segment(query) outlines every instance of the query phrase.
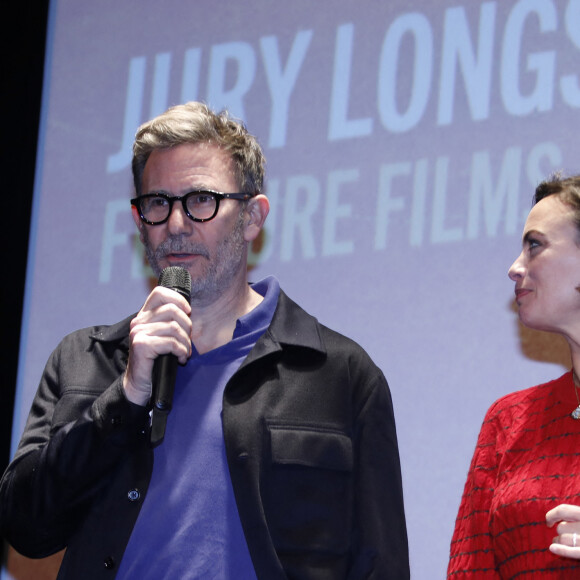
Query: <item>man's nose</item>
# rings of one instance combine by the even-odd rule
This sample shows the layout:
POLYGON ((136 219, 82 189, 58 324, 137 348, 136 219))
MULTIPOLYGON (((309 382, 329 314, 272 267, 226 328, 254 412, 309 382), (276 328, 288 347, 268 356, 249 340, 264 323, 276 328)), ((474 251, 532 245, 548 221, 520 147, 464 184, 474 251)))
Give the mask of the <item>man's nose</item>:
POLYGON ((167 221, 167 225, 169 232, 173 235, 187 233, 191 233, 194 222, 186 214, 181 203, 178 202, 173 204, 172 208, 171 208, 169 217, 167 221))

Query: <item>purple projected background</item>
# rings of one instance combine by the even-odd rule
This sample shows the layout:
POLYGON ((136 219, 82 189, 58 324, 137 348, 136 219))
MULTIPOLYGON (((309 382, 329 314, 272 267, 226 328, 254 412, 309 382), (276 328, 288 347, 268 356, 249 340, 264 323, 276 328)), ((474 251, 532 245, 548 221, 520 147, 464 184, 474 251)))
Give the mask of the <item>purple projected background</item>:
POLYGON ((554 170, 580 171, 575 136, 580 110, 580 0, 521 0, 517 2, 394 1, 389 3, 338 1, 313 3, 300 1, 265 8, 262 2, 194 2, 137 0, 90 2, 61 0, 52 2, 39 169, 37 175, 14 430, 14 446, 20 434, 45 361, 62 336, 79 327, 118 320, 139 309, 149 287, 128 201, 133 192, 129 165, 131 141, 137 125, 171 105, 196 98, 241 117, 263 145, 268 161, 267 191, 272 203, 263 246, 254 254, 251 280, 275 273, 287 293, 324 323, 360 341, 384 371, 392 389, 400 441, 413 579, 443 578, 454 520, 475 439, 487 407, 500 395, 561 375, 567 362, 556 339, 520 329, 512 305, 513 287, 505 274, 520 250, 520 235, 535 184, 554 170))

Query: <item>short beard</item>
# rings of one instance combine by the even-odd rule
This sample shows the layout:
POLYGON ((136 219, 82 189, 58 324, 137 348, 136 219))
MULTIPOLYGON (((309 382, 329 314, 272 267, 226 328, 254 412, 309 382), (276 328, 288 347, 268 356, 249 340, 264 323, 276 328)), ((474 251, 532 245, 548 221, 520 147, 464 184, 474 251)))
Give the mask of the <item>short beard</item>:
POLYGON ((244 238, 244 213, 242 209, 232 230, 217 246, 213 260, 206 245, 185 240, 182 236, 172 236, 160 244, 154 252, 151 247, 148 236, 148 231, 145 227, 142 232, 142 238, 148 262, 158 278, 163 268, 160 264, 166 255, 173 253, 195 253, 206 259, 207 267, 204 272, 197 277, 192 279, 191 296, 190 304, 199 306, 213 302, 226 291, 242 268, 246 270, 247 266, 245 256, 247 244, 244 238))

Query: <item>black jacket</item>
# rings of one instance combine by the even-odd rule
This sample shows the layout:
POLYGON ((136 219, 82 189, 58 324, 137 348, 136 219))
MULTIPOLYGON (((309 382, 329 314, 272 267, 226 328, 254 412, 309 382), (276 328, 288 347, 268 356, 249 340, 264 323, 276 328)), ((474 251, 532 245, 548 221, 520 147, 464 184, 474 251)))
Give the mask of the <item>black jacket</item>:
MULTIPOLYGON (((397 440, 389 388, 383 375, 359 345, 321 325, 281 292, 272 323, 224 389, 223 426, 228 464, 241 521, 258 579, 271 580, 287 578, 404 580, 409 577, 408 551, 397 440)), ((64 339, 48 360, 19 448, 0 483, 0 530, 16 550, 29 557, 42 557, 68 547, 58 578, 87 580, 114 578, 148 488, 154 456, 148 442, 149 410, 129 403, 122 392, 122 378, 128 355, 129 318, 118 324, 79 330, 64 339)))

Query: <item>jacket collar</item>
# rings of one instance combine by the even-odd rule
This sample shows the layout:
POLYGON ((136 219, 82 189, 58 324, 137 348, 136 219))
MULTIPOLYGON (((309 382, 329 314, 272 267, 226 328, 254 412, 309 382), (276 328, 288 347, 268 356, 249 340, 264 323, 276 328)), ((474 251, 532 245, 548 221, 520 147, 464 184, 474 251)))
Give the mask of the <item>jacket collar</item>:
POLYGON ((277 306, 271 323, 267 331, 257 342, 248 356, 242 364, 241 369, 263 357, 282 352, 286 348, 306 349, 319 356, 326 356, 326 349, 320 335, 320 325, 316 319, 305 311, 280 290, 277 306))
POLYGON ((96 326, 90 336, 91 339, 95 341, 104 343, 111 342, 111 343, 116 342, 124 344, 128 347, 128 339, 131 320, 137 315, 135 313, 121 321, 109 326, 96 326))
MULTIPOLYGON (((326 350, 320 335, 318 321, 299 306, 281 290, 277 306, 271 324, 265 334, 256 344, 250 356, 251 360, 281 350, 284 346, 303 348, 325 354, 326 350)), ((135 317, 136 313, 111 326, 99 326, 94 328, 90 338, 95 341, 104 343, 115 342, 128 346, 128 338, 131 320, 135 317)))
POLYGON ((278 303, 270 328, 270 337, 279 343, 290 346, 305 348, 325 353, 326 349, 321 339, 318 320, 305 311, 293 301, 281 290, 278 303))

